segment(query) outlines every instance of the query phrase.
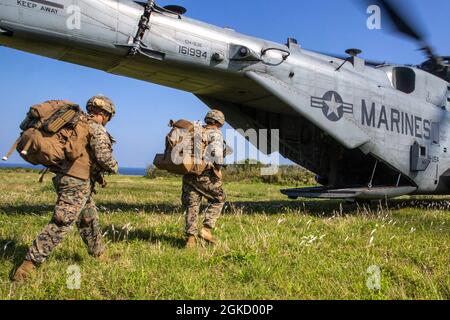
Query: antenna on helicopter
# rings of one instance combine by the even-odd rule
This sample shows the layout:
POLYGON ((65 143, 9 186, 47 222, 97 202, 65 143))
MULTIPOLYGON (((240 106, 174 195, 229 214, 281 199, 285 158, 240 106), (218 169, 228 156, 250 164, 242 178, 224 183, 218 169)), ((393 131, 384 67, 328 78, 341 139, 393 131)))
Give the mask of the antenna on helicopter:
POLYGON ((187 9, 181 6, 177 5, 166 5, 168 6, 164 6, 164 10, 165 9, 176 14, 180 15, 184 15, 187 11, 187 9))
POLYGON ((353 48, 352 49, 348 49, 344 52, 346 53, 350 56, 352 57, 356 57, 363 52, 361 51, 363 50, 353 48))
POLYGON ((364 66, 364 60, 358 58, 358 55, 362 53, 362 50, 353 48, 349 49, 348 49, 344 52, 349 56, 345 58, 344 61, 335 71, 339 71, 347 62, 351 62, 355 67, 360 67, 364 66))

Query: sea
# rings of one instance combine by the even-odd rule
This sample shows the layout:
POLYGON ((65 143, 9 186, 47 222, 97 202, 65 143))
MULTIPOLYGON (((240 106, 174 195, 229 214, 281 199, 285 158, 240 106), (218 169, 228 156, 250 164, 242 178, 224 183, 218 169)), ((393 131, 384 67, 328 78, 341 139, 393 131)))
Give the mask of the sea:
MULTIPOLYGON (((145 176, 146 174, 146 169, 144 168, 138 168, 120 167, 119 170, 119 174, 121 175, 136 176, 145 176)), ((42 170, 44 167, 40 166, 34 166, 29 164, 15 163, 10 163, 0 162, 0 169, 3 168, 19 168, 42 170)))

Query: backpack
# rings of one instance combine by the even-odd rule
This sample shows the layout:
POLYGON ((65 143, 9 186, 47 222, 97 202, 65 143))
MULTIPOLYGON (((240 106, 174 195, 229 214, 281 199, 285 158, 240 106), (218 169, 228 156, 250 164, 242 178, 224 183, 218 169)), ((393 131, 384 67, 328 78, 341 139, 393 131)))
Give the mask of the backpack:
POLYGON ((24 160, 33 165, 42 165, 48 168, 53 168, 58 167, 65 161, 73 161, 80 157, 85 148, 81 140, 89 134, 89 130, 86 118, 78 105, 66 100, 53 100, 32 106, 20 126, 22 133, 7 155, 3 160, 7 160, 15 148, 24 160))
POLYGON ((177 121, 171 121, 169 125, 172 128, 166 137, 165 150, 164 154, 158 154, 156 155, 153 163, 156 168, 180 175, 193 174, 200 175, 207 169, 207 165, 204 159, 207 143, 204 129, 200 122, 192 122, 185 120, 181 120, 177 121))

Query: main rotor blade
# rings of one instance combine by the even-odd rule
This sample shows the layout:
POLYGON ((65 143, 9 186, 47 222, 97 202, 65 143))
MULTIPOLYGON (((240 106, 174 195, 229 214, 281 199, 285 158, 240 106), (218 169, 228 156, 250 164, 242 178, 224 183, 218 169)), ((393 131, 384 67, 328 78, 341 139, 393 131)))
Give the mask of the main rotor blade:
POLYGON ((408 8, 400 7, 397 3, 396 5, 392 4, 396 1, 390 0, 364 0, 364 2, 370 5, 377 5, 381 8, 382 12, 381 18, 384 19, 386 16, 395 28, 397 32, 414 40, 418 42, 421 47, 420 50, 425 52, 427 56, 431 59, 435 59, 436 56, 433 50, 431 45, 429 45, 424 32, 417 22, 414 23, 409 19, 407 14, 404 13, 408 11, 408 8))
POLYGON ((414 24, 409 21, 405 14, 401 13, 401 9, 399 7, 392 4, 392 1, 386 0, 370 0, 370 2, 374 2, 379 5, 382 10, 384 9, 384 12, 387 13, 390 20, 399 32, 416 40, 420 42, 425 43, 426 42, 425 37, 423 33, 419 31, 419 28, 417 24, 414 24))

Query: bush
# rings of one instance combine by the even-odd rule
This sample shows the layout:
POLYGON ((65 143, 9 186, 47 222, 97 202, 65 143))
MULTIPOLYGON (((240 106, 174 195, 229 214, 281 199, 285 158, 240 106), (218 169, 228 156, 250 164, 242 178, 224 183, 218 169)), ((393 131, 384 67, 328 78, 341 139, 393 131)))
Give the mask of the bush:
POLYGON ((0 167, 1 172, 4 173, 37 173, 41 171, 41 169, 39 168, 31 168, 13 167, 0 167))
POLYGON ((173 178, 180 177, 179 175, 173 174, 163 170, 161 170, 153 166, 148 166, 146 172, 146 178, 152 179, 165 178, 173 178))
MULTIPOLYGON (((267 166, 263 164, 255 161, 245 160, 245 161, 226 166, 223 170, 224 182, 255 182, 273 184, 295 186, 312 186, 317 184, 312 173, 301 167, 296 165, 284 165, 279 167, 277 174, 265 176, 261 175, 261 169, 267 166)), ((150 179, 177 177, 181 178, 180 176, 163 171, 152 166, 148 167, 146 177, 150 179)))
POLYGON ((245 162, 229 165, 224 171, 224 180, 228 182, 239 182, 243 181, 250 182, 259 182, 272 184, 300 186, 309 185, 315 185, 314 175, 312 173, 301 167, 296 165, 287 165, 279 166, 278 171, 272 175, 262 175, 261 170, 266 167, 264 164, 247 160, 245 162))

